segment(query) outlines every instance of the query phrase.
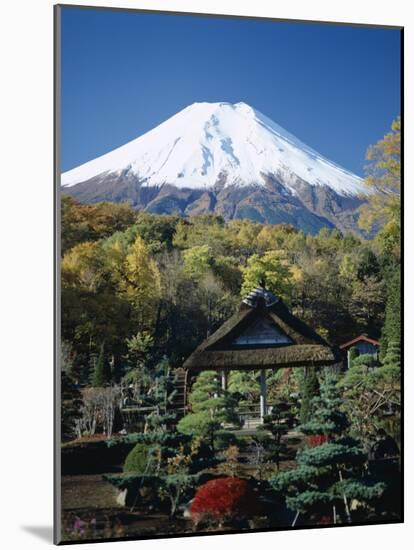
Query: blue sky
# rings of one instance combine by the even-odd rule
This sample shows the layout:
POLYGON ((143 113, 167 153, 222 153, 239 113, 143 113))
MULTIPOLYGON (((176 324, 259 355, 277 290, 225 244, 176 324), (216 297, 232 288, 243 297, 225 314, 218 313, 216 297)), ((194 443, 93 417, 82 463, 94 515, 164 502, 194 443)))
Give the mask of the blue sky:
POLYGON ((362 176, 366 148, 384 135, 395 117, 400 114, 400 30, 328 25, 126 12, 106 10, 62 8, 62 172, 70 169, 109 151, 141 135, 191 103, 198 101, 244 101, 259 110, 325 156, 362 176))

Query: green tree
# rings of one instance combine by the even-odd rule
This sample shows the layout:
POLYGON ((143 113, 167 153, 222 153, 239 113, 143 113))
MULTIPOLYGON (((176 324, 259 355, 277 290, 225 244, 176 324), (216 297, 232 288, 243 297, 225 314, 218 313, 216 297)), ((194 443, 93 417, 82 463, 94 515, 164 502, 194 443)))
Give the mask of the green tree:
POLYGON ((395 367, 399 369, 401 365, 401 351, 400 342, 391 340, 388 344, 386 353, 383 361, 384 367, 395 367))
POLYGON ((390 411, 398 418, 400 407, 400 373, 398 348, 390 356, 390 362, 380 367, 371 355, 361 355, 352 360, 351 367, 339 381, 338 386, 342 393, 343 401, 343 407, 346 412, 351 423, 351 432, 360 438, 366 449, 370 450, 372 444, 375 440, 378 430, 382 425, 383 421, 389 417, 390 411))
POLYGON ((369 229, 376 225, 382 228, 378 237, 382 243, 385 251, 399 258, 400 254, 400 212, 401 208, 400 201, 401 173, 401 122, 399 117, 392 122, 391 131, 375 144, 368 149, 367 156, 368 161, 366 183, 369 191, 367 204, 361 208, 359 223, 362 228, 369 229))
POLYGON ((203 245, 199 246, 195 246, 184 251, 183 256, 185 273, 194 279, 199 280, 203 278, 212 268, 214 261, 211 249, 209 245, 203 245))
POLYGON ((223 423, 230 423, 239 424, 239 420, 235 410, 236 403, 229 393, 221 389, 220 382, 216 372, 212 371, 204 371, 198 375, 189 396, 189 402, 192 412, 188 414, 180 420, 177 427, 178 431, 187 434, 199 435, 208 439, 213 448, 214 442, 215 433, 219 430, 223 423))
POLYGON ((91 205, 82 204, 71 197, 63 195, 61 201, 61 243, 62 255, 64 255, 68 250, 84 241, 96 241, 110 235, 116 231, 122 231, 131 226, 134 222, 136 214, 132 208, 126 204, 119 204, 104 202, 91 205))
POLYGON ((228 389, 232 394, 240 396, 241 400, 248 402, 258 402, 259 399, 260 389, 258 381, 258 371, 231 371, 229 375, 228 389))
POLYGON ((386 223, 399 221, 401 174, 401 122, 399 117, 391 124, 391 131, 374 145, 370 146, 367 152, 367 159, 369 162, 366 169, 368 174, 365 181, 368 187, 376 192, 369 195, 369 204, 362 212, 360 223, 366 227, 371 227, 374 222, 378 220, 386 223))
POLYGON ((155 253, 164 250, 170 251, 173 247, 173 240, 175 233, 177 224, 179 223, 180 218, 176 216, 161 215, 161 216, 156 215, 145 212, 140 212, 133 227, 135 232, 144 240, 151 253, 155 253))
POLYGON ((295 524, 300 513, 313 518, 317 521, 331 513, 333 523, 352 523, 350 499, 358 499, 360 506, 364 505, 363 517, 370 513, 370 507, 382 494, 385 488, 382 483, 376 483, 367 477, 364 468, 367 458, 357 441, 347 435, 349 424, 346 414, 341 411, 341 400, 336 385, 336 378, 331 375, 326 377, 321 387, 321 396, 314 399, 315 410, 311 421, 299 427, 306 436, 319 436, 324 442, 315 446, 309 446, 298 452, 296 460, 299 467, 279 474, 272 479, 272 486, 286 496, 287 507, 296 512, 293 524, 295 524))
POLYGON ((385 311, 385 320, 381 340, 381 357, 384 358, 386 356, 389 343, 400 343, 401 339, 401 276, 400 267, 396 266, 391 272, 387 274, 387 285, 386 283, 387 297, 385 311))
POLYGON ((67 252, 63 258, 61 264, 62 286, 67 287, 77 287, 92 292, 96 292, 100 290, 104 284, 104 271, 102 261, 101 250, 98 242, 84 242, 77 245, 67 252))
POLYGON ((123 472, 139 475, 159 474, 161 463, 162 450, 160 444, 155 442, 153 443, 143 443, 141 442, 136 444, 134 448, 129 453, 126 458, 123 468, 123 472))
POLYGON ((243 281, 241 291, 242 296, 247 295, 250 291, 264 283, 266 287, 276 295, 287 300, 290 298, 292 289, 292 273, 284 254, 280 251, 268 251, 262 257, 254 253, 247 261, 247 267, 243 269, 243 281))
POLYGON ((207 336, 232 314, 237 307, 237 303, 233 296, 226 290, 220 282, 213 274, 209 273, 203 279, 199 281, 197 293, 200 299, 200 307, 207 324, 207 329, 206 334, 207 336))
POLYGON ((235 295, 239 295, 242 281, 242 275, 240 269, 239 260, 233 256, 216 256, 213 267, 213 271, 215 275, 222 283, 225 289, 229 291, 235 295))
POLYGON ((314 398, 319 394, 319 389, 320 387, 318 377, 315 368, 305 368, 304 372, 304 376, 300 386, 301 403, 300 410, 300 419, 302 423, 310 421, 312 415, 313 409, 314 398))
POLYGON ((61 437, 62 441, 67 441, 73 439, 78 433, 76 426, 77 422, 81 417, 81 408, 83 403, 81 391, 74 375, 74 364, 71 349, 67 342, 62 342, 61 375, 61 437))
POLYGON ((384 282, 378 276, 370 276, 360 280, 358 279, 354 281, 351 287, 352 292, 350 297, 349 306, 349 311, 352 316, 354 321, 358 324, 362 331, 369 333, 375 333, 379 331, 384 319, 384 282))
POLYGON ((155 261, 151 258, 146 245, 142 238, 138 236, 134 242, 130 247, 126 256, 119 285, 122 292, 134 308, 134 312, 139 323, 144 326, 151 326, 155 319, 155 306, 159 299, 161 287, 159 270, 155 261))
POLYGON ((105 357, 104 348, 104 344, 101 344, 100 351, 95 364, 91 384, 94 387, 102 387, 109 383, 111 378, 111 373, 110 366, 108 362, 105 357))
POLYGON ((268 460, 275 463, 279 467, 280 460, 283 453, 287 451, 287 447, 286 442, 282 439, 294 425, 295 417, 295 411, 293 403, 282 400, 277 400, 272 407, 271 414, 264 417, 263 425, 259 429, 268 432, 271 436, 268 441, 263 440, 268 460))

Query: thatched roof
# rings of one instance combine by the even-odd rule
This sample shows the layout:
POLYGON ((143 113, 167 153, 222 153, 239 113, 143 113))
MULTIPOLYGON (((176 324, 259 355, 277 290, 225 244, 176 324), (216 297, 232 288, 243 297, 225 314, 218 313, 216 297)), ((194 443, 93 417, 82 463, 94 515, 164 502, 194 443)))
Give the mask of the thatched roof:
POLYGON ((208 370, 251 370, 270 368, 332 365, 340 360, 335 350, 311 328, 291 313, 281 299, 262 288, 257 288, 244 299, 237 312, 214 333, 200 344, 184 364, 185 368, 193 371, 208 370))

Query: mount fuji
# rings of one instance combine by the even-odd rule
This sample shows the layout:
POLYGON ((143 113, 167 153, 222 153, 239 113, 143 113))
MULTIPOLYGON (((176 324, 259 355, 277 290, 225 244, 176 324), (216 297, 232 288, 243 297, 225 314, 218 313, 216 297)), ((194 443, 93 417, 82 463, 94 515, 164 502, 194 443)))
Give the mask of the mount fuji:
POLYGON ((214 212, 226 219, 247 218, 266 223, 290 223, 307 232, 315 233, 322 227, 337 227, 341 230, 359 232, 357 224, 358 210, 367 192, 362 179, 325 158, 257 110, 244 103, 194 103, 138 138, 106 154, 62 174, 61 179, 62 191, 83 202, 92 203, 99 201, 129 202, 135 208, 156 213, 177 213, 184 216, 214 212))

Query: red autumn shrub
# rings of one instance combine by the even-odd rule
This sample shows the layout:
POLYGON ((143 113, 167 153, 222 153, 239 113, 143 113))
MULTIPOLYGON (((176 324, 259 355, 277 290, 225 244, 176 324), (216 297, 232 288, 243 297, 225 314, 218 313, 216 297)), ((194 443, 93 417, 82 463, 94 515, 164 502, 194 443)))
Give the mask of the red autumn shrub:
POLYGON ((307 444, 310 447, 316 447, 325 443, 329 440, 328 439, 327 435, 323 434, 318 434, 316 435, 311 435, 306 438, 307 444))
POLYGON ((211 480, 199 487, 191 504, 190 511, 192 520, 197 524, 201 521, 224 521, 242 519, 254 516, 259 509, 257 496, 251 489, 247 481, 234 477, 228 477, 211 480))

